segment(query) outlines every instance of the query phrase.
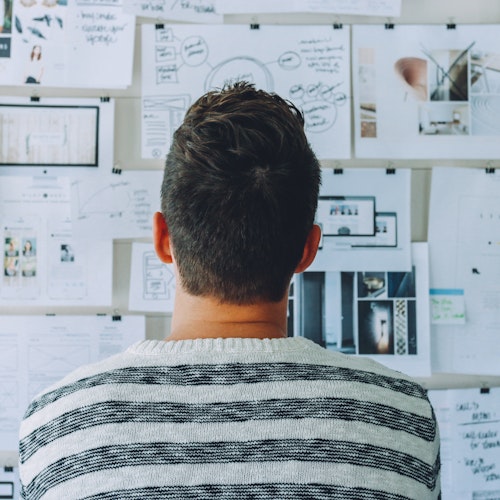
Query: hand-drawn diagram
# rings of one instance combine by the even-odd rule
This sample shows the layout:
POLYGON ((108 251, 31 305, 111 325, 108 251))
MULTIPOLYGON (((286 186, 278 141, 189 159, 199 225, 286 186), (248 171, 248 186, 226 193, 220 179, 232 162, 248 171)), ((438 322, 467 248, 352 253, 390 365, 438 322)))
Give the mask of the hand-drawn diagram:
POLYGON ((88 345, 80 345, 70 344, 66 345, 56 344, 45 344, 40 346, 30 345, 28 349, 28 364, 30 372, 56 372, 65 374, 83 364, 90 363, 90 349, 88 345))
POLYGON ((279 94, 295 103, 304 112, 306 133, 319 157, 347 158, 350 154, 349 121, 349 106, 343 106, 349 100, 349 47, 348 30, 335 30, 328 26, 268 26, 250 30, 247 26, 168 26, 157 28, 150 25, 142 25, 143 63, 143 157, 160 157, 167 153, 171 135, 180 122, 189 104, 205 92, 239 81, 246 81, 261 89, 279 94), (333 129, 337 137, 336 141, 330 140, 333 129))
POLYGON ((18 370, 18 348, 15 344, 8 342, 1 342, 0 361, 0 370, 8 373, 12 373, 18 370))
POLYGON ((160 204, 159 194, 162 176, 162 171, 129 171, 118 175, 110 173, 78 179, 72 183, 72 211, 74 226, 74 233, 80 236, 85 235, 94 238, 113 238, 150 237, 152 229, 152 215, 160 204))
POLYGON ((173 309, 176 282, 172 266, 161 262, 157 256, 152 243, 146 243, 134 242, 132 246, 132 252, 129 297, 129 309, 137 311, 164 312, 171 312, 173 309))
POLYGON ((174 275, 170 269, 158 259, 155 252, 148 251, 143 254, 143 275, 144 281, 143 298, 146 300, 171 300, 172 298, 174 275))

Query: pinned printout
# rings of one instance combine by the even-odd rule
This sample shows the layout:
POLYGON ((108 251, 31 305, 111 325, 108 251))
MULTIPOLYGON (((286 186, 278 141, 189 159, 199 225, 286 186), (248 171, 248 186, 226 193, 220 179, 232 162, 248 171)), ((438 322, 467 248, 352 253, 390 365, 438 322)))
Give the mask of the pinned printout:
POLYGON ((429 390, 428 395, 435 411, 440 431, 441 447, 441 482, 443 499, 496 499, 500 490, 500 455, 499 451, 500 421, 500 389, 496 388, 480 389, 429 390))
POLYGON ((142 25, 142 157, 147 158, 163 158, 167 154, 173 133, 181 123, 188 107, 205 92, 235 81, 244 80, 254 84, 258 88, 277 93, 283 97, 292 101, 304 112, 306 134, 319 158, 350 158, 350 108, 349 104, 350 80, 350 53, 349 28, 334 30, 332 26, 258 26, 254 29, 247 25, 180 25, 142 25))
POLYGON ((65 0, 12 0, 8 30, 3 30, 0 37, 0 55, 2 59, 3 70, 0 74, 0 85, 70 87, 122 88, 131 85, 135 26, 135 16, 123 13, 121 0, 114 2, 101 2, 97 0, 76 0, 69 2, 65 0))
POLYGON ((71 185, 72 201, 72 214, 75 235, 79 238, 102 238, 106 239, 152 237, 152 221, 154 212, 160 210, 160 192, 163 174, 161 170, 138 170, 134 171, 124 171, 118 174, 112 172, 86 176, 73 180, 71 185))
POLYGON ((18 430, 21 419, 30 401, 39 393, 82 365, 95 362, 125 350, 128 346, 145 338, 145 316, 28 316, 10 316, 2 315, 0 319, 0 407, 0 450, 18 450, 18 430))
POLYGON ((479 168, 434 167, 432 173, 428 242, 430 246, 431 289, 463 291, 463 295, 447 295, 447 314, 453 316, 443 321, 433 321, 433 371, 500 375, 500 347, 498 343, 500 332, 500 176, 499 170, 479 168), (465 312, 465 322, 459 317, 465 312))
MULTIPOLYGON (((8 466, 0 466, 0 499, 10 500, 9 499, 15 500, 20 499, 20 486, 19 471, 18 467, 8 466)), ((0 444, 0 449, 3 449, 1 445, 0 444)))
POLYGON ((322 237, 317 255, 309 270, 314 271, 348 271, 366 269, 392 271, 411 270, 410 198, 411 184, 411 173, 409 169, 397 169, 390 171, 372 168, 368 169, 357 168, 340 170, 324 169, 316 217, 316 222, 322 229, 322 237))
POLYGON ((401 0, 290 0, 285 3, 283 0, 254 0, 250 2, 230 0, 217 0, 217 8, 220 13, 229 14, 254 13, 254 14, 263 13, 311 12, 316 12, 342 14, 380 16, 399 17, 401 14, 401 0))
POLYGON ((9 146, 0 148, 0 174, 29 175, 60 176, 64 174, 76 175, 99 168, 113 168, 114 99, 102 100, 94 98, 45 98, 35 101, 25 97, 3 97, 0 106, 0 143, 9 146))
POLYGON ((218 0, 192 0, 188 1, 170 0, 124 0, 124 10, 137 16, 153 18, 164 21, 179 21, 197 23, 223 23, 223 15, 218 13, 218 0))
POLYGON ((355 155, 360 158, 497 158, 500 153, 500 126, 497 118, 500 111, 500 51, 495 49, 500 33, 500 25, 460 25, 450 30, 444 25, 397 25, 392 29, 387 29, 382 25, 357 25, 353 27, 352 47, 355 136, 355 155))
POLYGON ((0 269, 0 306, 31 305, 39 306, 48 305, 106 306, 111 304, 112 288, 112 242, 110 238, 103 240, 98 239, 78 240, 74 237, 71 219, 69 178, 5 177, 0 182, 0 239, 2 251, 0 269))
POLYGON ((293 327, 294 335, 306 337, 329 349, 349 354, 370 357, 392 368, 414 376, 430 376, 430 352, 428 274, 428 249, 426 243, 413 243, 412 248, 413 262, 409 271, 396 272, 365 269, 358 271, 329 271, 325 272, 309 271, 296 276, 293 291, 294 308, 293 327))
POLYGON ((133 242, 132 249, 131 270, 129 300, 129 310, 134 311, 160 312, 169 313, 173 311, 175 291, 175 276, 172 266, 161 262, 157 256, 154 249, 153 244, 133 242))

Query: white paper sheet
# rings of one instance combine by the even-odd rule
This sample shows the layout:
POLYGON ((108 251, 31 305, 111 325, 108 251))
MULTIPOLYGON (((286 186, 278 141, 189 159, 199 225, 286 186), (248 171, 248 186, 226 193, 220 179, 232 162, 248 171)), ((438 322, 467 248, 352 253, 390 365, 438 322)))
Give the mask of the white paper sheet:
POLYGON ((0 73, 0 85, 24 85, 31 86, 115 88, 121 88, 131 85, 135 28, 135 17, 123 12, 121 0, 114 2, 100 2, 96 0, 72 0, 61 2, 54 0, 13 0, 12 29, 9 37, 3 38, 5 45, 2 52, 2 61, 3 67, 0 73))
POLYGON ((20 500, 20 485, 19 472, 18 467, 10 467, 0 466, 0 499, 10 500, 20 500))
POLYGON ((98 168, 109 169, 113 168, 114 147, 113 143, 114 129, 114 99, 104 100, 96 98, 44 98, 34 101, 26 97, 11 97, 3 96, 0 105, 0 174, 6 173, 14 175, 57 175, 79 175, 83 172, 95 170, 98 168))
POLYGON ((434 407, 439 426, 441 438, 441 456, 442 496, 443 500, 493 500, 500 497, 500 389, 496 388, 481 391, 479 388, 471 389, 433 390, 429 391, 429 398, 434 407))
POLYGON ((173 310, 175 290, 175 276, 172 266, 162 263, 156 255, 153 244, 133 242, 132 247, 131 268, 129 298, 129 310, 134 311, 142 311, 171 313, 173 310))
POLYGON ((115 174, 110 171, 75 179, 71 184, 72 202, 71 208, 75 235, 79 238, 129 238, 152 237, 152 220, 154 212, 160 210, 160 192, 163 174, 162 170, 137 170, 135 171, 124 171, 120 174, 115 174))
POLYGON ((426 243, 413 243, 412 247, 413 265, 410 272, 361 271, 355 272, 306 272, 296 277, 293 290, 294 308, 294 334, 307 337, 328 348, 348 354, 368 356, 392 368, 413 376, 430 376, 430 352, 428 274, 428 249, 426 243))
POLYGON ((70 180, 65 177, 14 177, 7 176, 0 178, 0 240, 2 247, 0 290, 0 306, 29 305, 49 305, 107 306, 111 304, 112 290, 112 240, 108 238, 104 240, 93 238, 86 241, 75 239, 71 219, 70 194, 70 180))
POLYGON ((124 10, 138 16, 154 18, 157 20, 190 22, 197 23, 223 23, 223 16, 218 13, 217 4, 217 0, 192 0, 188 1, 170 0, 124 0, 124 10))
POLYGON ((386 169, 370 168, 342 169, 340 174, 331 169, 323 169, 316 223, 321 224, 323 234, 321 244, 316 257, 310 268, 311 271, 348 271, 357 270, 408 271, 411 267, 410 201, 411 193, 411 171, 407 169, 396 169, 394 173, 387 173, 386 169))
POLYGON ((498 341, 500 331, 500 171, 486 173, 484 168, 467 168, 435 167, 432 172, 432 177, 428 237, 430 248, 431 289, 451 290, 463 293, 465 309, 465 324, 456 324, 453 318, 432 326, 433 350, 433 371, 500 375, 500 346, 498 341))
POLYGON ((127 316, 115 317, 104 315, 100 316, 0 316, 0 449, 16 451, 18 443, 18 430, 21 418, 29 403, 37 394, 80 366, 97 361, 122 351, 135 342, 145 339, 145 316, 127 316))
POLYGON ((142 157, 147 158, 163 158, 168 151, 173 132, 180 124, 189 105, 207 91, 238 80, 246 80, 267 91, 273 91, 294 102, 305 113, 306 133, 319 158, 349 158, 350 152, 349 61, 349 28, 334 30, 332 26, 262 26, 258 29, 252 29, 247 25, 165 25, 161 30, 152 25, 142 25, 142 157))
POLYGON ((497 158, 500 153, 500 126, 497 118, 500 110, 500 52, 495 49, 500 32, 500 25, 461 25, 449 30, 444 24, 435 26, 398 25, 391 29, 373 25, 353 26, 352 49, 355 134, 355 155, 361 158, 497 158))
POLYGON ((217 0, 217 8, 218 12, 228 14, 253 13, 275 13, 298 12, 318 12, 342 14, 398 17, 401 15, 401 0, 289 0, 285 2, 282 0, 254 0, 251 2, 240 0, 217 0))

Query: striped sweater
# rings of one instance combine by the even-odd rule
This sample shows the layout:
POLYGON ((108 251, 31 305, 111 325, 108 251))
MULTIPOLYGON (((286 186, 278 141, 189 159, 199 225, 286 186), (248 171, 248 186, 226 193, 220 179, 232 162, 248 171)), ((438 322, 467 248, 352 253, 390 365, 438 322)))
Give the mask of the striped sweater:
POLYGON ((279 339, 204 339, 169 342, 148 340, 135 344, 123 353, 79 369, 34 399, 26 412, 20 431, 20 469, 23 499, 91 500, 162 499, 268 499, 417 500, 436 499, 440 497, 439 466, 439 438, 435 418, 423 388, 414 381, 373 361, 328 351, 304 338, 279 339))

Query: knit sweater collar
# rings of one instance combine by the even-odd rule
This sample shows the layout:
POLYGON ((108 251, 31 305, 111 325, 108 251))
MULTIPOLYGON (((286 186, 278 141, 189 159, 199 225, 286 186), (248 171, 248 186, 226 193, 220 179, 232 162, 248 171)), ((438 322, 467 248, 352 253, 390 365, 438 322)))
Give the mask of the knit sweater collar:
POLYGON ((160 340, 146 340, 138 342, 128 348, 128 352, 135 354, 142 354, 155 355, 171 353, 210 352, 225 352, 229 353, 240 352, 277 352, 294 351, 315 348, 316 344, 309 340, 302 337, 290 337, 281 339, 231 338, 203 338, 191 340, 166 341, 160 340))

